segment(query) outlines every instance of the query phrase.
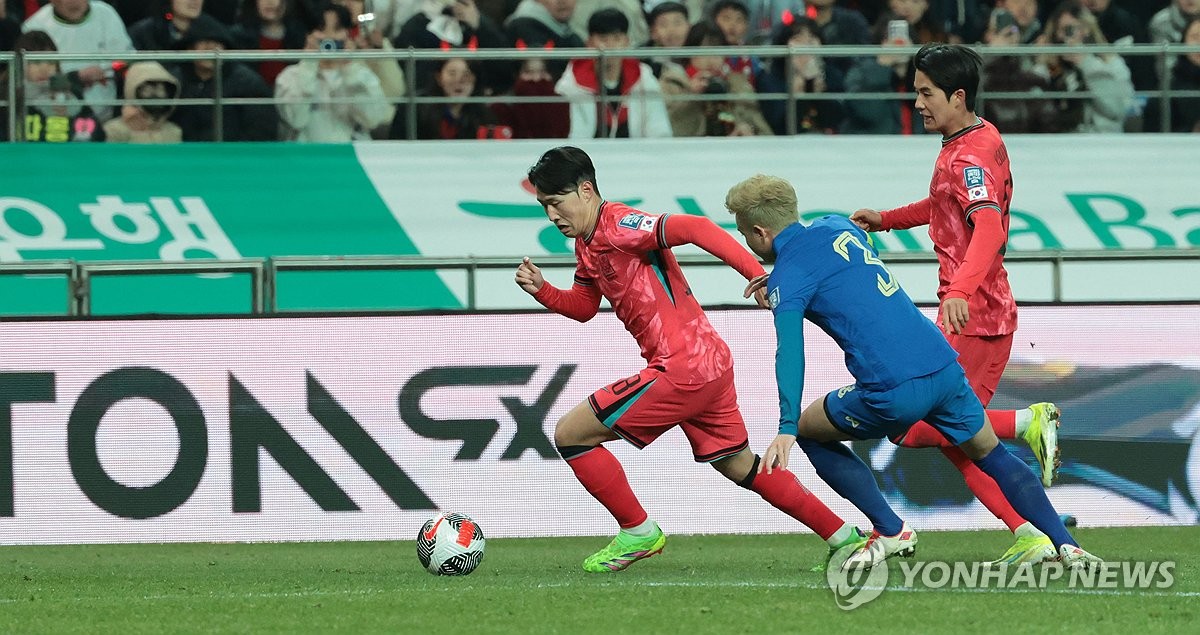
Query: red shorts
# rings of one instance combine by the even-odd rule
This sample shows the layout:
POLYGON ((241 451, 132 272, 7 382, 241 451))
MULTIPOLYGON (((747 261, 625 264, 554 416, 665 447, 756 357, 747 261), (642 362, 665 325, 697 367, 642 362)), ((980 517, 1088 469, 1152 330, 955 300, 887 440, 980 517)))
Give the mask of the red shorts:
POLYGON ((969 384, 985 407, 989 404, 994 395, 1011 353, 1013 334, 994 336, 971 336, 949 333, 946 338, 950 344, 959 354, 958 361, 963 368, 969 384))
POLYGON ((697 462, 711 462, 736 454, 748 446, 747 429, 738 407, 732 369, 710 383, 693 386, 681 386, 674 384, 657 369, 646 368, 637 375, 612 383, 589 396, 588 401, 594 414, 607 427, 640 450, 676 425, 681 427, 690 444, 697 462))

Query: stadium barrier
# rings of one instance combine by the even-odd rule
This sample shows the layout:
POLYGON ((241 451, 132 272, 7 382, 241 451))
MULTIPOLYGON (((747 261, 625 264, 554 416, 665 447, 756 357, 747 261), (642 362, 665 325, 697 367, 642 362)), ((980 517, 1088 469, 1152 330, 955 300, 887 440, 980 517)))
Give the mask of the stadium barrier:
MULTIPOLYGON (((636 345, 610 312, 582 325, 546 313, 301 317, 0 321, 0 544, 223 541, 410 540, 435 509, 467 512, 493 537, 606 534, 613 526, 605 511, 578 485, 551 445, 554 422, 592 391, 642 367, 636 345)), ((1064 409, 1061 480, 1047 492, 1055 505, 1085 526, 1195 524, 1200 496, 1200 304, 1185 305, 1024 307, 1008 370, 992 405, 1003 409, 1052 398, 1064 409)), ((611 444, 647 508, 670 534, 800 532, 800 526, 703 464, 692 464, 685 437, 673 431, 641 452, 624 443, 611 444)), ((934 450, 898 449, 888 443, 855 443, 900 513, 919 529, 1002 528, 970 495, 955 470, 934 450)), ((771 316, 766 310, 710 310, 710 319, 733 350, 739 396, 754 450, 761 452, 774 436, 778 414, 771 316)), ((850 382, 841 353, 819 328, 806 329, 806 402, 850 382)), ((791 466, 806 485, 847 519, 862 524, 866 520, 822 484, 806 460, 796 453, 791 466)), ((1013 446, 1029 461, 1022 442, 1013 446)))
MULTIPOLYGON (((547 97, 487 96, 453 99, 421 96, 415 83, 417 63, 454 58, 474 60, 511 60, 515 63, 527 59, 564 60, 614 57, 653 58, 681 58, 706 55, 725 57, 747 55, 767 60, 793 55, 813 55, 827 59, 847 59, 881 55, 912 55, 919 47, 830 45, 805 47, 765 46, 612 49, 605 51, 590 48, 546 50, 490 49, 444 51, 427 49, 337 51, 146 51, 119 53, 20 52, 0 55, 0 63, 11 59, 9 95, 3 96, 6 105, 17 101, 16 86, 23 81, 23 61, 95 62, 99 63, 157 61, 167 64, 212 58, 219 68, 227 62, 284 61, 346 59, 351 60, 396 59, 402 65, 407 83, 406 95, 393 103, 405 109, 409 139, 415 139, 417 105, 424 103, 495 103, 499 97, 511 103, 542 103, 562 100, 547 97)), ((1131 114, 1133 121, 1140 121, 1142 108, 1156 97, 1161 131, 1169 131, 1171 99, 1200 97, 1200 91, 1182 91, 1171 88, 1168 61, 1180 55, 1200 52, 1200 45, 1166 43, 1158 44, 1051 46, 976 46, 986 62, 1000 55, 1033 58, 1050 54, 1090 53, 1153 58, 1159 81, 1154 90, 1136 91, 1137 105, 1131 114)), ((787 65, 787 93, 762 93, 741 97, 734 95, 691 95, 671 97, 683 101, 712 101, 782 99, 793 101, 820 100, 887 100, 912 101, 913 93, 882 92, 797 94, 791 87, 791 65, 787 65)), ((140 100, 142 105, 212 105, 215 136, 221 142, 223 114, 221 105, 307 103, 270 98, 221 98, 221 72, 214 74, 215 99, 140 100)), ((1002 92, 981 90, 978 103, 980 113, 987 100, 1091 99, 1091 90, 1002 92)), ((24 133, 12 108, 8 108, 8 139, 19 141, 24 133)), ((798 128, 794 108, 788 108, 786 130, 793 135, 798 128)), ((601 84, 599 98, 603 102, 616 102, 621 96, 610 96, 601 84)), ((354 102, 353 98, 329 98, 320 103, 332 104, 354 102)), ((126 100, 120 99, 92 103, 118 106, 126 100)), ((50 106, 54 101, 29 101, 31 105, 50 106)))
MULTIPOLYGON (((523 180, 527 169, 553 141, 398 143, 324 146, 297 144, 192 144, 176 147, 25 144, 0 144, 0 159, 22 170, 0 188, 0 273, 0 305, 0 315, 65 314, 73 308, 93 315, 270 311, 518 309, 541 308, 512 284, 512 269, 526 255, 546 264, 570 265, 571 246, 548 221, 523 180), (221 270, 241 266, 252 275, 145 275, 183 269, 221 270)), ((1195 142, 1188 134, 1054 137, 1032 135, 1007 138, 1015 181, 1007 262, 1015 294, 1022 302, 1200 301, 1200 203, 1193 189, 1195 142)), ((938 143, 927 137, 798 137, 726 139, 599 140, 582 143, 598 164, 601 193, 651 212, 703 214, 737 235, 723 202, 728 187, 755 172, 774 173, 796 183, 803 218, 897 205, 925 196, 938 143)), ((874 234, 877 246, 910 295, 918 302, 936 301, 937 280, 930 241, 923 228, 874 234)), ((693 290, 705 305, 744 305, 741 277, 725 267, 702 266, 688 270, 693 290)), ((710 262, 698 248, 678 249, 685 262, 710 262)), ((563 284, 569 273, 552 271, 549 279, 563 284)))

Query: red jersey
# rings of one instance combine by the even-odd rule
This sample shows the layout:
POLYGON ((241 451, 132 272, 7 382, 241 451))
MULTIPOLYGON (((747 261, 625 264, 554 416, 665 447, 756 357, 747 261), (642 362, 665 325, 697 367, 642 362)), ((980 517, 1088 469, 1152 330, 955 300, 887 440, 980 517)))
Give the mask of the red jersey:
POLYGON ((596 225, 590 234, 575 241, 577 264, 573 288, 569 291, 557 290, 547 282, 534 297, 553 310, 582 321, 592 317, 601 294, 610 301, 616 315, 638 343, 648 366, 659 368, 676 385, 697 385, 717 380, 733 367, 730 349, 713 328, 693 294, 670 247, 687 241, 702 247, 736 268, 748 279, 763 272, 761 265, 732 238, 706 219, 685 216, 657 215, 614 202, 602 203, 596 225), (575 302, 586 295, 593 295, 590 300, 575 302))
POLYGON ((1004 246, 1007 242, 1013 184, 1007 151, 998 131, 990 122, 979 119, 977 123, 943 140, 943 147, 937 159, 927 199, 883 213, 883 229, 900 229, 929 223, 929 231, 939 262, 939 299, 944 299, 948 294, 967 298, 970 317, 963 331, 965 335, 986 336, 1005 335, 1015 332, 1017 325, 1017 309, 1003 264, 1004 246), (989 261, 963 266, 975 229, 974 214, 984 210, 995 210, 1000 216, 997 252, 989 261))

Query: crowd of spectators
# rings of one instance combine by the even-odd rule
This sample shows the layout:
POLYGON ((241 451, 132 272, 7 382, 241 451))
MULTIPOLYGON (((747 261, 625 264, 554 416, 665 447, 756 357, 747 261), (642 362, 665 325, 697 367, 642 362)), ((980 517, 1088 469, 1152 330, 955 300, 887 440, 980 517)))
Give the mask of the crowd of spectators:
MULTIPOLYGON (((920 116, 912 110, 912 67, 906 54, 889 54, 888 48, 938 42, 977 44, 985 58, 982 114, 1008 133, 1157 131, 1200 132, 1200 98, 1174 96, 1166 103, 1136 94, 1167 85, 1174 91, 1200 91, 1200 54, 1168 55, 1165 66, 1125 48, 1129 43, 1200 42, 1200 0, 109 0, 0 0, 0 50, 117 55, 131 51, 321 51, 329 59, 237 61, 26 62, 14 93, 18 135, 29 142, 95 141, 149 143, 208 140, 342 142, 365 139, 473 139, 776 135, 789 134, 914 134, 923 132, 920 116), (400 54, 357 61, 338 57, 343 51, 626 49, 643 47, 642 57, 500 60, 459 57, 401 65, 400 54), (882 45, 876 56, 836 56, 662 55, 656 49, 762 46, 882 45), (989 47, 1037 47, 1027 55, 993 55, 989 47), (1099 53, 1066 52, 1054 45, 1105 45, 1099 53), (222 108, 173 100, 213 100, 220 90, 222 108), (880 93, 880 98, 846 98, 861 93, 880 93)), ((7 99, 11 72, 3 68, 0 83, 7 99)))

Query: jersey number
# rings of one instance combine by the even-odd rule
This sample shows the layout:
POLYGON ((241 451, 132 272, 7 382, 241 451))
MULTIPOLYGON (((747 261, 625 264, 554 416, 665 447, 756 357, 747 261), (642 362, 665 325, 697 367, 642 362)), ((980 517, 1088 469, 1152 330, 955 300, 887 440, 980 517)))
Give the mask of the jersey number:
POLYGON ((886 298, 892 295, 900 288, 898 283, 882 261, 872 255, 871 251, 864 247, 857 237, 848 230, 840 234, 833 243, 833 249, 849 263, 851 259, 849 247, 853 245, 862 251, 864 262, 869 265, 875 265, 881 268, 883 273, 877 274, 877 287, 886 298))

